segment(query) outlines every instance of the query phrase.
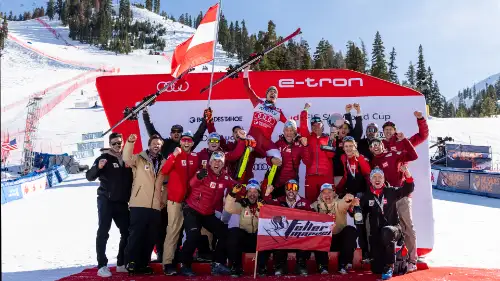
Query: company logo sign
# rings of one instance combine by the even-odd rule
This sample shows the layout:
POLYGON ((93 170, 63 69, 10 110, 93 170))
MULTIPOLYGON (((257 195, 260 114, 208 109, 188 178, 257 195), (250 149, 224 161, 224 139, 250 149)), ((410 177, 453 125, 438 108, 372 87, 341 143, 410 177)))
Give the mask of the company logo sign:
POLYGON ((269 233, 273 233, 273 232, 286 241, 290 237, 295 237, 324 236, 330 235, 331 233, 330 227, 331 223, 310 221, 296 220, 289 220, 284 216, 274 216, 270 222, 264 222, 265 224, 264 229, 269 233))
POLYGON ((297 85, 304 85, 311 88, 322 87, 364 87, 364 82, 362 78, 348 78, 350 79, 342 78, 323 78, 317 79, 311 78, 307 78, 303 80, 296 80, 292 78, 279 79, 278 84, 280 88, 293 88, 297 85))
MULTIPOLYGON (((220 116, 216 117, 213 117, 213 122, 217 123, 224 122, 242 122, 243 120, 243 116, 220 116)), ((205 119, 202 117, 190 117, 189 120, 190 123, 199 123, 203 121, 205 119)))
POLYGON ((162 81, 157 84, 157 89, 158 91, 169 92, 186 92, 189 88, 189 84, 187 81, 183 81, 183 82, 179 84, 177 83, 178 81, 174 83, 171 83, 171 81, 162 81))

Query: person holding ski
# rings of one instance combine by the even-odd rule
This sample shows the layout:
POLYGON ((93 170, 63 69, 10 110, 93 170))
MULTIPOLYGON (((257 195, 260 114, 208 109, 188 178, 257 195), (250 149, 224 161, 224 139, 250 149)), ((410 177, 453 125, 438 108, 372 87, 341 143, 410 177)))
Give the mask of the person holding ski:
POLYGON ((161 222, 161 210, 164 206, 161 199, 165 192, 163 188, 163 177, 159 176, 165 162, 165 160, 160 153, 163 142, 162 138, 157 135, 153 135, 148 142, 148 149, 138 154, 133 154, 133 148, 138 136, 131 134, 128 139, 123 152, 123 158, 126 164, 132 168, 134 177, 129 203, 130 217, 129 237, 126 251, 128 259, 127 269, 130 274, 153 274, 152 268, 148 266, 155 242, 157 241, 158 229, 161 222))
POLYGON ((276 107, 276 103, 278 98, 278 91, 276 87, 271 85, 266 92, 265 100, 263 101, 259 98, 251 87, 249 77, 249 71, 250 65, 244 69, 243 79, 245 88, 253 107, 253 113, 252 122, 248 134, 256 139, 257 145, 255 149, 258 154, 276 158, 276 159, 281 160, 281 156, 279 151, 271 140, 273 132, 278 122, 286 123, 287 119, 281 109, 276 107))
MULTIPOLYGON (((321 192, 317 201, 312 204, 311 207, 316 212, 333 216, 332 217, 335 222, 332 232, 332 239, 330 251, 334 251, 339 252, 338 263, 338 272, 342 274, 347 274, 347 271, 351 269, 355 250, 357 246, 356 242, 357 236, 356 228, 347 224, 347 214, 350 209, 359 204, 359 199, 350 194, 345 195, 341 200, 335 192, 333 185, 329 183, 326 183, 321 186, 321 192)), ((319 274, 328 274, 328 252, 315 251, 314 254, 319 274)))
POLYGON ((168 216, 168 223, 166 236, 163 248, 163 263, 165 275, 176 275, 177 273, 175 266, 173 263, 175 254, 178 249, 179 238, 182 231, 183 222, 182 205, 188 192, 189 185, 189 179, 197 172, 199 161, 197 153, 192 152, 194 142, 192 133, 189 131, 183 133, 180 142, 181 147, 176 148, 172 154, 168 157, 165 165, 160 173, 162 180, 165 176, 169 176, 169 181, 166 195, 162 199, 166 205, 168 216))
POLYGON ((215 261, 212 265, 211 271, 213 275, 227 275, 231 272, 226 266, 227 253, 226 252, 226 243, 221 243, 227 241, 227 226, 219 219, 215 215, 215 209, 217 204, 224 195, 225 190, 229 189, 238 184, 227 173, 224 168, 225 155, 221 152, 214 152, 211 156, 207 169, 201 169, 192 177, 189 183, 190 189, 186 201, 186 205, 183 209, 184 220, 184 224, 186 231, 186 240, 182 246, 181 255, 181 274, 189 277, 195 275, 191 268, 192 261, 194 252, 198 245, 202 227, 214 234, 219 239, 215 251, 215 261))
MULTIPOLYGON (((412 218, 411 203, 411 193, 408 197, 404 197, 397 205, 398 212, 400 217, 406 245, 408 249, 410 262, 408 266, 410 272, 417 270, 416 264, 418 259, 417 248, 417 239, 412 218)), ((405 145, 402 141, 398 141, 396 125, 393 122, 389 121, 383 124, 384 137, 383 143, 388 152, 395 152, 404 151, 405 145)), ((410 143, 415 147, 416 147, 422 143, 428 138, 429 132, 428 125, 421 111, 415 111, 413 115, 417 118, 418 132, 409 138, 410 143)))
POLYGON ((315 201, 319 195, 321 185, 325 183, 333 183, 333 163, 332 159, 336 153, 321 149, 322 146, 326 146, 332 138, 328 135, 323 133, 324 127, 322 120, 319 116, 312 116, 310 122, 312 132, 309 132, 308 123, 308 110, 311 104, 307 102, 304 108, 300 115, 300 133, 302 136, 307 138, 307 145, 305 148, 305 156, 302 160, 306 166, 305 189, 305 198, 311 202, 315 201))
MULTIPOLYGON (((299 182, 299 169, 301 161, 307 156, 306 154, 307 138, 298 135, 296 122, 290 118, 284 125, 283 133, 275 143, 275 145, 281 153, 282 157, 281 165, 280 165, 272 183, 267 182, 267 177, 263 182, 262 186, 272 185, 275 187, 272 194, 273 198, 281 197, 285 195, 285 185, 291 178, 299 182)), ((266 157, 267 163, 270 167, 274 163, 280 162, 270 157, 266 157)), ((263 191, 265 194, 265 187, 263 191)))
POLYGON ((106 256, 106 247, 110 229, 113 221, 114 221, 121 234, 117 259, 116 272, 128 272, 125 266, 125 250, 129 233, 129 229, 130 215, 128 205, 130 198, 133 178, 132 169, 126 165, 122 158, 123 138, 120 133, 113 133, 109 135, 109 141, 110 149, 103 153, 95 160, 93 165, 86 173, 86 177, 88 181, 94 181, 99 178, 99 187, 97 191, 98 227, 96 239, 96 247, 98 267, 97 275, 101 277, 110 277, 112 274, 107 266, 108 260, 106 256))
POLYGON ((388 280, 395 274, 403 274, 407 272, 399 272, 399 266, 395 268, 396 259, 395 248, 395 244, 400 242, 403 236, 402 228, 396 206, 398 201, 402 198, 409 195, 414 189, 413 179, 406 165, 402 165, 399 170, 404 174, 405 180, 401 187, 394 187, 385 182, 384 172, 378 168, 373 169, 370 174, 370 191, 363 196, 360 203, 364 218, 369 215, 368 220, 370 230, 370 234, 369 238, 373 259, 371 263, 371 269, 374 274, 382 274, 382 280, 388 280))

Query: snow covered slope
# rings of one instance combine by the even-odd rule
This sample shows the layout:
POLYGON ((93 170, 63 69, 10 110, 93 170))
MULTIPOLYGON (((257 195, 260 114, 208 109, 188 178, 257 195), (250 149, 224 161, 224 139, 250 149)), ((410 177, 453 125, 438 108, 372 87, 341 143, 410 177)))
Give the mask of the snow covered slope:
MULTIPOLYGON (((474 84, 471 88, 475 87, 477 92, 479 92, 479 91, 487 88, 487 85, 493 85, 497 82, 500 77, 500 73, 497 73, 479 82, 474 84)), ((460 97, 456 96, 449 100, 449 102, 450 102, 456 107, 454 108, 458 108, 459 102, 459 98, 460 97)), ((470 108, 472 105, 474 100, 472 99, 465 99, 464 101, 466 105, 467 108, 470 108)))

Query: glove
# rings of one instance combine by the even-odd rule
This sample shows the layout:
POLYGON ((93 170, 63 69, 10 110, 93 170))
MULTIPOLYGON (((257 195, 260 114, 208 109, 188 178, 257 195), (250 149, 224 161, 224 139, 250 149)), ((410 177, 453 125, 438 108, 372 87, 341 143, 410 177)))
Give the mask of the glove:
POLYGON ((246 147, 250 147, 255 148, 256 146, 256 141, 251 139, 246 139, 245 142, 246 147))
POLYGON ((207 177, 208 173, 207 169, 202 169, 196 174, 198 175, 196 175, 199 180, 201 180, 206 177, 207 177))
POLYGON ((233 187, 232 192, 234 194, 238 194, 242 190, 244 186, 241 184, 237 184, 233 187))
POLYGON ((265 203, 264 200, 260 199, 257 203, 257 206, 259 210, 265 203))
POLYGON ((212 114, 213 112, 211 108, 209 108, 204 110, 204 117, 207 123, 213 123, 213 116, 212 114))

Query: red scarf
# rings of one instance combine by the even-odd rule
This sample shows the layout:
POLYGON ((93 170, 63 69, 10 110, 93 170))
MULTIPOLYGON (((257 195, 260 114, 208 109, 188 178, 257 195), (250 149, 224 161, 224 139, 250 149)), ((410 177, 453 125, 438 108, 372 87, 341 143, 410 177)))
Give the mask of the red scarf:
POLYGON ((370 184, 370 188, 371 192, 377 196, 380 196, 382 193, 385 185, 383 186, 379 189, 374 188, 372 184, 370 184))

